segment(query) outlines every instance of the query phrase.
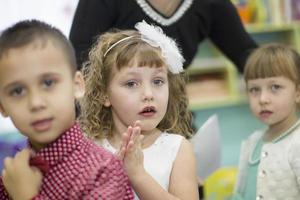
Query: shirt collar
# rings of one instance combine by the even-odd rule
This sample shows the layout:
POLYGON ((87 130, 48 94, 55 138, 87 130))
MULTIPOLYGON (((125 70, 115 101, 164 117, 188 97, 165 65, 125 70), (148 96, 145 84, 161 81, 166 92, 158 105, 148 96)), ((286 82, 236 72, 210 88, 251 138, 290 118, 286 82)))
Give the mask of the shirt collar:
POLYGON ((80 127, 79 123, 75 123, 72 127, 63 133, 58 139, 51 143, 46 147, 37 152, 36 153, 33 157, 33 158, 38 157, 43 160, 47 162, 50 166, 50 167, 55 165, 59 162, 65 157, 69 154, 73 152, 76 148, 82 144, 84 136, 80 128, 80 127))

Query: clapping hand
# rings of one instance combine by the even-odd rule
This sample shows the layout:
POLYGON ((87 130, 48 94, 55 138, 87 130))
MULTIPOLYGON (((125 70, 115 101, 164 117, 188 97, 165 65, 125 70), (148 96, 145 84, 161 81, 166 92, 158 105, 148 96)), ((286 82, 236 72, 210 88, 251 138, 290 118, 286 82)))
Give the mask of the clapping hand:
POLYGON ((133 127, 131 126, 128 127, 127 131, 123 133, 122 138, 122 143, 118 154, 120 159, 124 161, 124 165, 129 176, 129 178, 132 176, 136 175, 140 172, 144 172, 143 160, 144 158, 142 149, 142 145, 143 135, 141 135, 140 121, 136 121, 133 127))

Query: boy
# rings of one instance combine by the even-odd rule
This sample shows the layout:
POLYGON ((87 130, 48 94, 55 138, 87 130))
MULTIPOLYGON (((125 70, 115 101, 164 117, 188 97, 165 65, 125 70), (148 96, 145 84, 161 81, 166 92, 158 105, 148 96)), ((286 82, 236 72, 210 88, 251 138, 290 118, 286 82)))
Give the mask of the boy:
POLYGON ((14 124, 22 134, 28 137, 29 148, 20 152, 13 158, 6 158, 4 162, 4 169, 2 173, 2 181, 0 181, 0 200, 11 198, 15 200, 40 199, 133 199, 133 194, 126 175, 119 160, 112 155, 85 138, 75 118, 75 100, 83 96, 84 92, 84 84, 81 73, 76 71, 75 53, 69 42, 60 31, 44 23, 34 20, 20 22, 4 31, 0 37, 0 111, 3 116, 10 117, 14 124), (43 179, 41 174, 37 167, 43 172, 43 179), (30 151, 35 152, 32 156, 30 151))

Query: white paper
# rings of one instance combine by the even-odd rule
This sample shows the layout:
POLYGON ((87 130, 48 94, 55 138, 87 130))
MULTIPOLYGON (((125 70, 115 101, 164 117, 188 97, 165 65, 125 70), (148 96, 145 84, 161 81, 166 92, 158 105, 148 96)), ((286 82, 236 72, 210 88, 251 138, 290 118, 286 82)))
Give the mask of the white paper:
POLYGON ((194 136, 190 140, 192 145, 196 156, 197 164, 197 175, 201 178, 199 179, 205 180, 206 178, 220 167, 221 159, 221 141, 219 124, 217 115, 215 114, 210 117, 198 130, 194 136))

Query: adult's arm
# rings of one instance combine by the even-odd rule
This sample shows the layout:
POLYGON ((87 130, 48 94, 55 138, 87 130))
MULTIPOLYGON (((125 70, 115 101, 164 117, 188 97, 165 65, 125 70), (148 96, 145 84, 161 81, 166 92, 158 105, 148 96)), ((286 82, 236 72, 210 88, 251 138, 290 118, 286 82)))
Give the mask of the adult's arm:
POLYGON ((212 0, 211 8, 212 20, 211 29, 209 33, 209 36, 212 41, 232 62, 237 66, 239 71, 242 72, 247 58, 251 51, 257 47, 256 43, 247 32, 244 27, 240 19, 235 7, 230 0, 212 0))
POLYGON ((113 25, 115 19, 118 14, 118 0, 79 0, 75 14, 72 24, 69 38, 75 49, 78 68, 80 69, 82 62, 84 62, 87 57, 89 49, 91 48, 91 46, 95 41, 98 35, 109 30, 113 25))

